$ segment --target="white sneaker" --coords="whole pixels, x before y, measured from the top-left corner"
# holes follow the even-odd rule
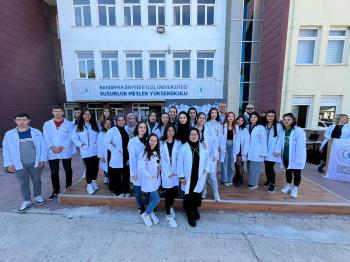
[[[109,178],[108,177],[104,177],[104,184],[109,184]]]
[[[153,211],[150,215],[151,218],[154,224],[158,224],[160,220],[159,219],[155,213]]]
[[[292,189],[292,187],[290,183],[285,184],[284,186],[281,190],[281,192],[285,194],[289,193]]]
[[[125,193],[124,197],[126,198],[130,198],[131,197],[130,193]]]
[[[41,205],[45,203],[45,199],[40,195],[38,195],[35,199],[38,204]]]
[[[214,198],[215,202],[220,202],[221,200],[221,199],[218,193],[214,193]]]
[[[151,227],[153,223],[152,222],[151,218],[145,211],[141,216],[144,222],[144,223],[147,227]]]
[[[90,195],[95,193],[95,190],[92,184],[92,183],[88,184],[87,185],[87,191],[89,195],[90,193]]]
[[[228,183],[224,183],[224,186],[229,187],[230,187],[230,183],[226,182]]]
[[[86,172],[85,170],[81,178],[84,179],[86,178]]]
[[[167,223],[171,226],[169,227],[176,228],[177,228],[177,224],[173,217],[170,215],[166,215],[166,219]]]
[[[97,191],[99,188],[97,183],[96,180],[92,180],[92,183],[91,183],[95,191]]]
[[[298,196],[298,187],[296,186],[292,186],[291,193],[291,197],[293,198],[297,198]]]
[[[175,219],[176,217],[175,211],[173,207],[171,207],[170,210],[170,216]]]
[[[24,212],[31,207],[32,203],[31,201],[23,201],[18,211],[22,213],[23,212]]]

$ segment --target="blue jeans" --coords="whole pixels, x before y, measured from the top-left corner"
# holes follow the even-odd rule
[[[143,201],[142,196],[141,186],[134,186],[134,188],[135,196],[138,208],[141,208],[139,209],[144,210],[144,208],[145,204],[147,205],[149,201],[149,195],[151,194],[147,193],[145,195],[145,203]]]
[[[145,212],[149,215],[150,214],[152,213],[155,208],[156,208],[160,201],[160,197],[158,193],[158,191],[152,191],[154,192],[150,192],[149,195],[150,196],[149,203]]]
[[[224,183],[232,183],[233,179],[233,140],[227,140],[226,145],[226,149],[225,158],[223,163],[221,163],[221,182]]]

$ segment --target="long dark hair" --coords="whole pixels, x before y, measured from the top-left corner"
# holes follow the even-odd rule
[[[155,110],[150,110],[148,115],[147,118],[147,122],[150,123],[150,119],[149,121],[151,114],[155,113],[156,115],[156,124],[159,120],[159,116],[157,111]]]
[[[193,110],[194,110],[196,114],[195,121],[195,125],[197,122],[197,115],[198,113],[196,108],[194,107],[190,107],[187,112],[188,118],[189,116],[189,122],[191,120],[190,117],[190,111]]]
[[[170,128],[173,128],[174,130],[174,136],[173,138],[175,141],[176,137],[176,133],[177,135],[176,128],[173,124],[170,124],[166,126],[164,130],[164,134],[161,139],[161,141],[165,141],[169,138],[168,137],[167,133]]]
[[[166,112],[162,112],[164,113],[161,113],[159,121],[159,126],[158,124],[157,129],[161,130],[161,127],[164,127],[162,120],[161,120],[163,115],[167,115],[169,120],[168,124],[169,126],[170,121],[170,117],[168,113]]]
[[[292,130],[297,124],[297,122],[296,117],[292,114],[294,113],[287,113],[283,115],[282,119],[285,117],[291,117],[293,121],[293,123],[291,125]],[[284,123],[283,125],[283,129],[285,129]]]
[[[181,111],[178,115],[178,126],[177,135],[177,139],[181,140],[182,143],[184,143],[188,141],[190,125],[189,124],[189,118],[186,112],[185,111]],[[181,115],[185,115],[187,119],[187,120],[186,124],[181,124],[179,119]]]
[[[252,112],[249,117],[249,124],[251,124],[251,120],[250,122],[252,115],[253,117],[253,115],[257,117],[257,120],[256,125],[259,125],[260,123],[260,115],[256,112]]]
[[[239,115],[236,119],[236,124],[239,118],[240,120],[240,117],[243,121],[242,125],[240,126],[237,124],[240,129],[242,129],[246,128],[246,124],[245,119],[243,115]]]
[[[87,112],[89,112],[91,116],[91,118],[89,122],[93,131],[99,132],[99,130],[97,122],[94,115],[93,111],[92,111],[88,109],[84,109],[81,114],[78,121],[77,127],[77,131],[82,132],[84,131],[84,127],[85,123],[83,117],[83,115]]]
[[[106,118],[110,118],[113,119],[114,117],[113,113],[113,109],[112,108],[108,106],[104,106],[102,109],[102,113],[99,120],[102,124],[102,121],[106,120],[105,116],[104,115],[104,111],[107,110],[109,111],[110,115],[110,116]]]
[[[215,120],[218,122],[219,122],[221,121],[218,109],[214,107],[210,109],[208,113],[207,120],[208,121],[212,120],[211,119],[211,115],[212,111],[216,110],[215,111],[217,112],[217,116]]]
[[[273,110],[269,110],[268,112],[267,110],[266,116],[266,120],[265,125],[266,129],[268,127],[267,116],[267,115],[271,113],[272,114],[274,114],[273,128],[274,132],[274,137],[277,137],[278,132],[277,131],[277,121],[276,112]]]
[[[159,139],[157,135],[153,133],[152,133],[148,136],[147,141],[145,147],[144,154],[142,155],[146,155],[148,160],[150,160],[152,155],[153,155],[153,152],[156,152],[158,156],[158,157],[160,161],[160,152]],[[157,138],[157,144],[153,151],[151,149],[149,143],[149,142],[152,136]]]
[[[114,125],[114,123],[113,119],[109,118],[106,119],[101,122],[101,128],[102,132],[107,132],[108,131],[104,126],[107,121],[110,121],[111,123],[111,129]]]
[[[146,132],[143,138],[144,142],[145,142],[147,137],[148,137],[149,132],[147,123],[146,122],[142,120],[143,121],[140,121],[136,124],[133,134],[134,137],[138,137],[139,133],[138,131],[140,124],[144,124],[146,127]]]

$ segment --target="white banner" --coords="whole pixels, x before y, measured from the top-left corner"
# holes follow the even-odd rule
[[[76,80],[71,82],[71,89],[73,100],[80,101],[124,101],[137,100],[148,101],[172,99],[223,99],[223,85],[222,81],[211,79],[200,80],[196,79],[197,80]]]
[[[329,161],[327,169],[327,173],[326,178],[339,181],[342,181],[350,183],[350,140],[346,139],[333,139],[333,141],[329,158]]]

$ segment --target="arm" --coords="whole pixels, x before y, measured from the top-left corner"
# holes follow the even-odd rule
[[[267,156],[267,135],[265,129],[266,128],[261,128],[260,136],[261,142],[261,150],[260,155],[263,156]]]
[[[98,139],[98,155],[97,153],[98,158],[102,158],[104,157],[103,155],[104,143],[104,139],[102,131],[100,134],[99,132]]]
[[[204,161],[205,161],[204,171],[207,173],[209,173],[210,167],[210,163],[207,150],[205,147],[202,147],[204,151],[204,155],[205,157]]]
[[[8,133],[6,133],[3,140],[3,149],[4,167],[6,168],[10,166],[14,165],[14,164],[11,157],[10,150],[11,146],[10,148]]]
[[[295,162],[304,162],[304,157],[306,153],[306,136],[305,131],[299,128],[298,129],[294,131],[297,131],[295,135],[297,141],[296,142],[296,158]]]
[[[69,126],[68,129],[68,136],[71,137],[74,129],[76,127],[72,124],[73,123],[67,120],[64,120],[65,122],[67,121],[67,125]],[[69,148],[71,146],[72,142],[72,140],[71,139],[67,139],[63,142],[62,147],[65,148]]]
[[[178,153],[176,167],[177,172],[177,176],[181,179],[185,179],[184,168],[183,162],[184,164],[185,151],[185,147],[183,146],[181,146]]]
[[[54,146],[52,141],[51,140],[49,129],[49,122],[46,122],[43,127],[43,135],[45,142],[47,148],[49,149]]]
[[[40,131],[38,131],[40,136],[39,135],[40,139],[40,156],[39,161],[45,162],[47,159],[47,150],[43,136]]]
[[[128,144],[129,157],[129,161],[130,175],[132,177],[137,175],[137,161],[136,150],[133,144],[133,140],[130,140]]]
[[[141,176],[149,178],[151,178],[155,176],[157,176],[157,174],[152,175],[147,168],[147,162],[152,160],[147,160],[147,157],[145,155],[141,154],[140,158],[137,163],[138,167],[138,171],[139,169],[140,171]]]
[[[80,140],[80,138],[78,132],[76,127],[72,133],[72,137],[71,137],[73,142],[77,147],[81,147],[83,144]]]
[[[281,125],[277,125],[277,139],[274,151],[274,153],[276,153],[280,154],[282,150],[283,138],[283,129]]]

